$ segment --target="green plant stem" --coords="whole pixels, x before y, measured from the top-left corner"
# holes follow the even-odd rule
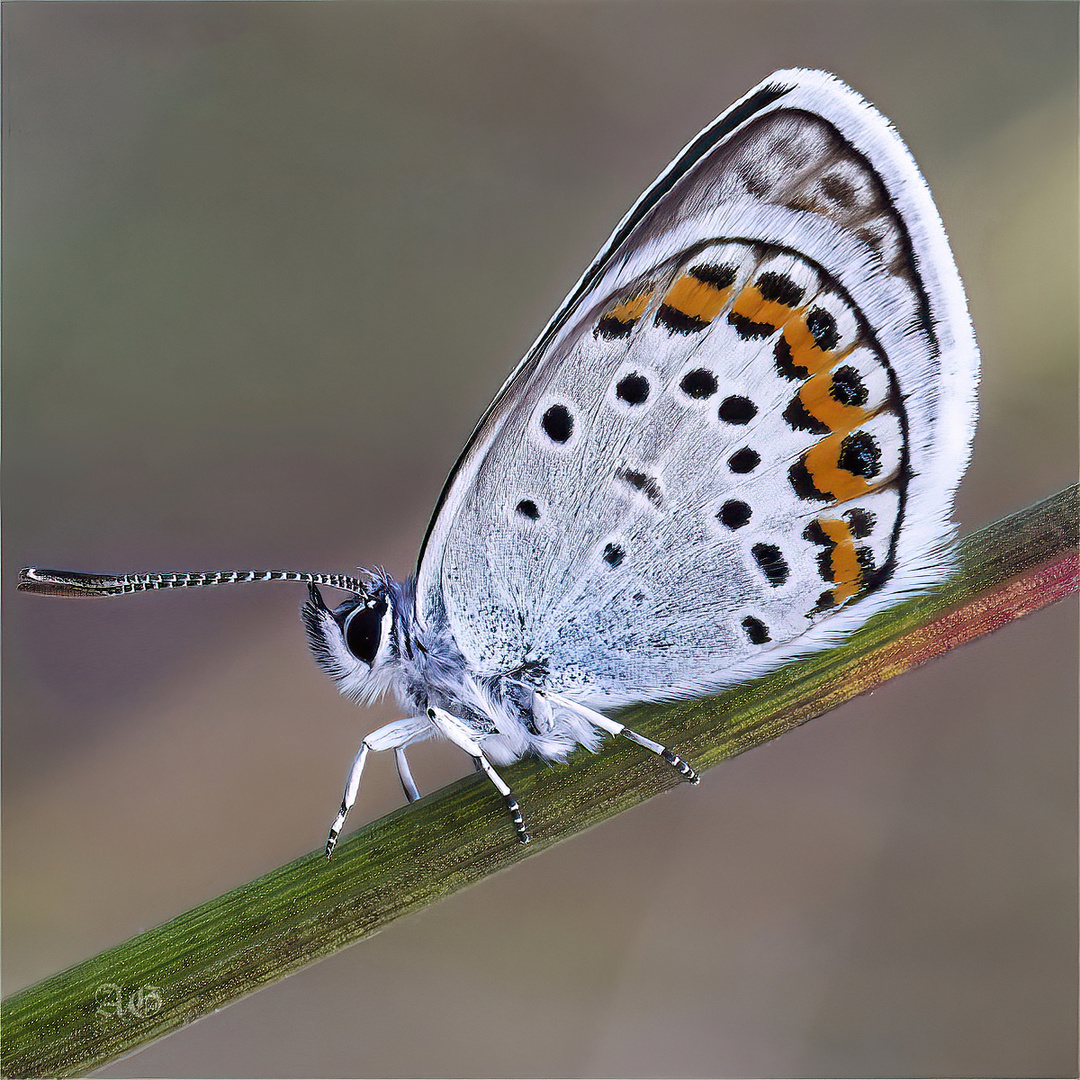
[[[373,933],[392,920],[546,848],[680,782],[650,754],[623,743],[597,755],[577,754],[566,768],[525,761],[505,771],[528,816],[533,843],[518,845],[500,802],[485,779],[471,776],[363,828],[340,846],[332,863],[315,852],[9,997],[3,1004],[3,1074],[12,1077],[78,1075],[131,1051]],[[1075,486],[978,532],[961,543],[958,574],[934,592],[883,612],[840,646],[791,664],[770,675],[710,699],[639,708],[622,718],[636,729],[670,744],[702,770],[769,740],[908,669],[1076,591],[1078,582],[1078,492]],[[122,1010],[115,1008],[116,991],[128,1002]]]

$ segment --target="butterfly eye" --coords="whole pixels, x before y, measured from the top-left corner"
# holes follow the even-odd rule
[[[372,604],[365,604],[354,609],[345,619],[342,629],[346,646],[353,656],[370,666],[373,664],[381,643],[383,619],[387,610],[386,600],[380,600]]]

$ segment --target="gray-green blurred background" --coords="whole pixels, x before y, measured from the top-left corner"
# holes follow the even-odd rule
[[[927,175],[953,242],[983,351],[982,420],[957,513],[967,532],[1074,479],[1077,360],[1077,7],[1064,3],[376,3],[4,5],[4,559],[3,892],[5,993],[53,972],[320,845],[361,734],[396,715],[390,706],[357,711],[309,661],[297,613],[303,590],[282,586],[68,604],[13,593],[20,564],[135,570],[279,566],[346,570],[360,563],[407,574],[445,474],[481,410],[633,199],[701,125],[777,67],[800,65],[833,69],[895,121]],[[698,790],[681,789],[414,917],[104,1071],[109,1076],[377,1076],[1076,1075],[1076,618],[1071,602],[1032,617],[708,774]],[[399,805],[392,760],[371,761],[354,823]],[[468,771],[459,753],[426,744],[412,758],[425,790]]]

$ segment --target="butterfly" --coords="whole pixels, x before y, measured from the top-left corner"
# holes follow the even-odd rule
[[[363,738],[326,844],[329,858],[356,798],[368,753],[393,749],[406,798],[418,799],[405,748],[426,738],[444,737],[465,751],[500,793],[520,841],[529,840],[523,810],[496,768],[527,755],[562,762],[579,745],[595,752],[606,735],[622,736],[656,753],[690,783],[699,777],[681,756],[611,718],[629,703],[696,697],[731,686],[834,643],[879,611],[944,579],[951,568],[952,499],[967,463],[975,423],[978,354],[962,284],[929,189],[898,133],[872,106],[830,73],[798,69],[772,74],[696,136],[635,203],[484,413],[446,482],[423,541],[415,574],[400,583],[381,571],[357,576],[282,570],[113,575],[25,568],[18,588],[48,595],[93,596],[254,581],[296,581],[309,585],[302,616],[313,656],[346,696],[364,704],[392,692],[406,715]],[[345,600],[329,607],[319,586],[345,591]]]

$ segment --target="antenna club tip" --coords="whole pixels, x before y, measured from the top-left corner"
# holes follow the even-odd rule
[[[43,595],[70,597],[100,596],[109,594],[103,586],[105,580],[99,575],[84,574],[76,571],[51,570],[34,567],[23,567],[20,572],[16,590]]]

